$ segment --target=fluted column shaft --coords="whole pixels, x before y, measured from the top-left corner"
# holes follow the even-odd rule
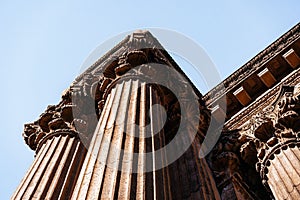
[[[292,143],[288,145],[284,145],[276,150],[272,155],[270,155],[266,165],[266,169],[265,170],[267,178],[267,182],[273,194],[276,199],[285,199],[298,200],[300,195],[300,150],[299,148],[300,144],[296,145]]]
[[[76,135],[64,133],[60,134],[59,132],[54,133],[52,137],[47,138],[40,148],[33,162],[24,178],[22,179],[21,183],[13,195],[11,199],[67,199],[69,198],[74,186],[74,181],[78,175],[79,169],[83,161],[86,150]]]
[[[162,119],[161,113],[155,112],[151,109],[151,105],[159,103],[159,97],[157,91],[143,81],[137,80],[127,80],[118,82],[111,90],[109,95],[108,95],[86,157],[73,194],[72,199],[219,199],[219,195],[209,168],[204,158],[199,160],[198,156],[200,149],[200,142],[197,138],[184,155],[170,165],[161,169],[155,169],[157,162],[167,162],[168,157],[164,152],[158,156],[153,153],[152,157],[144,156],[145,153],[154,152],[164,146],[166,142],[163,129],[157,133],[157,127],[161,127]],[[180,144],[187,141],[176,141]],[[153,169],[151,172],[146,169]]]

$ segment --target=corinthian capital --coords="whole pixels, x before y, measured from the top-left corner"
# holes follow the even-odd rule
[[[273,159],[275,154],[279,154],[282,148],[286,148],[291,145],[295,146],[300,144],[300,97],[298,88],[294,86],[283,86],[277,98],[273,103],[273,104],[266,108],[260,113],[254,116],[243,129],[240,134],[240,139],[243,144],[240,149],[242,158],[246,161],[250,162],[250,164],[256,164],[257,171],[261,173],[262,179],[266,178],[267,169],[265,165],[269,165],[269,161]]]

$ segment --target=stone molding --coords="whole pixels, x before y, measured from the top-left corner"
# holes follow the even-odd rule
[[[284,50],[290,45],[300,38],[300,23],[296,25],[274,42],[245,64],[221,83],[204,95],[203,100],[208,104],[215,101],[225,94],[230,90],[248,77],[256,71],[262,68],[264,64],[268,62],[282,51]]]
[[[280,91],[283,85],[295,85],[300,82],[300,69],[299,69],[295,71],[295,72],[288,76],[288,78],[283,80],[273,88],[260,98],[248,106],[246,108],[235,115],[229,120],[227,121],[226,122],[224,126],[226,130],[232,130],[241,128],[244,124],[250,120],[252,116],[259,112],[262,108],[267,107],[275,100],[277,95]]]

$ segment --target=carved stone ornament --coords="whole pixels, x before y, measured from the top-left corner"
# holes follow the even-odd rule
[[[45,138],[51,135],[55,135],[56,132],[62,131],[66,134],[68,131],[70,135],[76,136],[76,131],[72,123],[74,120],[72,116],[72,110],[74,110],[70,97],[69,90],[67,92],[63,94],[61,103],[55,106],[53,105],[48,106],[45,112],[41,114],[39,119],[33,123],[29,123],[24,125],[24,129],[23,136],[26,143],[30,148],[34,150],[38,150],[40,145]]]
[[[300,182],[299,170],[295,166],[299,164],[299,159],[297,158],[300,145],[300,96],[298,88],[293,86],[283,86],[277,98],[273,103],[273,104],[266,108],[260,113],[254,116],[241,131],[239,140],[243,144],[240,149],[242,159],[250,165],[256,165],[256,169],[260,174],[263,183],[267,188],[270,187],[275,197],[279,199],[291,197],[293,200],[293,192],[298,190],[295,188],[298,186],[295,182]],[[283,187],[286,186],[283,192],[279,194],[277,186]],[[277,185],[275,184],[273,179],[277,179]],[[292,150],[295,153],[287,153]],[[274,175],[274,171],[280,174]],[[287,174],[284,173],[287,168]],[[286,169],[282,169],[283,165]],[[294,177],[290,175],[294,173]],[[296,158],[293,160],[290,158]]]
[[[235,130],[231,131],[223,131],[218,143],[214,148],[208,158],[209,163],[213,172],[218,189],[220,193],[221,199],[259,199],[265,199],[267,195],[265,191],[261,189],[261,184],[254,183],[258,176],[254,169],[247,166],[240,156],[239,150],[242,144],[239,138],[240,135],[239,130]]]
[[[198,135],[202,141],[210,121],[210,114],[208,109],[204,107],[204,102],[201,100],[202,96],[188,78],[170,56],[150,33],[146,32],[136,32],[126,38],[121,42],[122,46],[118,45],[98,60],[72,83],[69,89],[65,91],[59,104],[49,106],[37,121],[25,125],[23,136],[26,142],[32,150],[38,150],[44,141],[43,139],[60,131],[68,132],[73,135],[80,134],[80,138],[85,145],[89,143],[98,121],[107,97],[115,85],[123,80],[130,79],[146,79],[151,81],[152,77],[160,77],[157,79],[165,81],[164,85],[175,84],[167,80],[176,80],[182,85],[191,85],[196,93],[196,96],[191,98],[196,98],[201,111],[201,116],[196,116],[200,122]],[[164,106],[169,114],[169,123],[174,124],[179,119],[177,115],[179,106],[174,99],[174,95],[164,87],[156,86],[165,95],[161,95]],[[163,73],[159,71],[159,67],[153,67],[153,65],[164,65],[174,69],[181,75],[177,77],[174,73]],[[189,95],[184,87],[177,87],[182,98],[188,99]],[[183,76],[185,80],[178,77]],[[187,112],[191,114],[194,112]]]
[[[35,161],[14,194],[12,199],[141,199],[219,199],[219,194],[205,158],[199,158],[199,152],[210,122],[210,111],[205,107],[200,93],[167,52],[149,32],[145,31],[131,34],[81,74],[63,94],[61,102],[57,105],[49,106],[37,121],[25,125],[23,136],[30,148],[36,151]],[[165,109],[155,109],[156,105]]]

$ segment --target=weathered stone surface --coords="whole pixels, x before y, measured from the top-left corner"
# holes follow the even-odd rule
[[[245,160],[251,160],[252,157],[254,161],[249,164],[256,164],[256,169],[260,174],[263,184],[270,188],[273,194],[276,199],[298,199],[300,194],[296,191],[299,191],[300,175],[298,168],[300,161],[299,147],[300,145],[299,139],[300,101],[300,94],[294,92],[294,86],[284,86],[274,104],[267,108],[261,113],[253,118],[253,121],[248,124],[241,133],[241,138],[246,141],[241,147],[242,158]]]
[[[300,120],[300,71],[299,66],[300,44],[300,25],[298,24],[221,83],[226,87],[220,91],[221,84],[203,96],[154,37],[147,30],[133,33],[98,60],[75,80],[62,96],[62,100],[56,105],[49,106],[37,121],[25,125],[23,136],[27,145],[36,152],[35,160],[11,199],[234,199],[299,199],[300,195],[300,149]],[[226,118],[224,128],[217,144],[206,159],[198,157],[211,122],[217,121],[220,130],[224,116]],[[158,168],[158,163],[166,163],[175,156],[164,151],[159,154],[151,153],[163,148],[174,140],[174,152],[189,144],[180,157],[162,168]],[[161,64],[179,73],[162,73],[153,64]],[[185,134],[177,138],[175,136],[183,121]],[[165,122],[163,113],[152,108],[157,103],[166,111]],[[175,85],[178,91],[178,97],[168,88]],[[160,84],[150,82],[155,78],[164,81]],[[192,106],[191,99],[197,100],[197,109]],[[189,84],[192,88],[193,93],[186,89]],[[149,153],[153,156],[145,157],[143,153]],[[200,113],[195,112],[199,108]]]

